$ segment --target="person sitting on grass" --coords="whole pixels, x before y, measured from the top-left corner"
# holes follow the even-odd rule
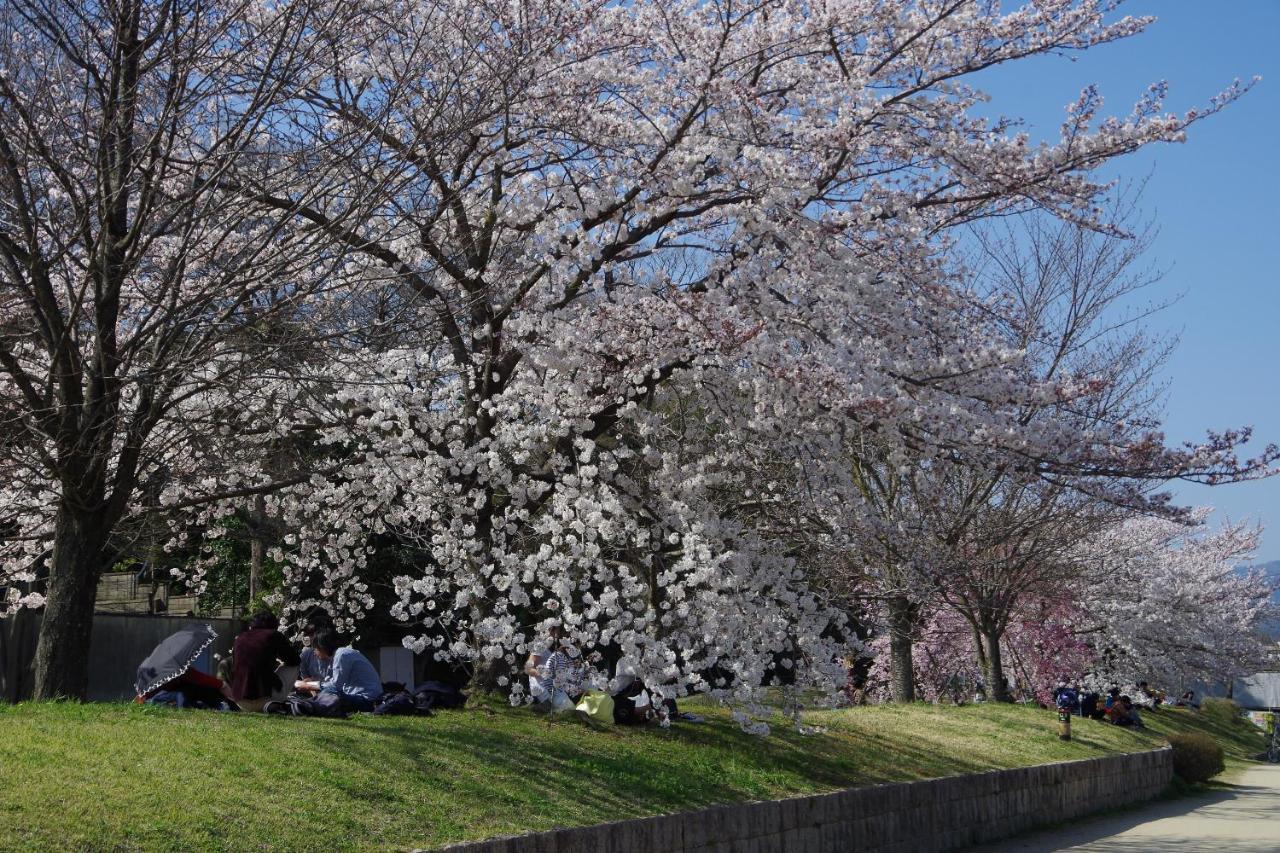
[[[1108,713],[1111,719],[1112,724],[1126,727],[1145,728],[1137,709],[1128,695],[1122,695],[1112,706]]]
[[[1175,707],[1186,708],[1192,710],[1198,710],[1199,706],[1196,702],[1194,691],[1187,689],[1175,703]]]
[[[271,612],[263,611],[251,618],[249,629],[236,636],[233,648],[234,669],[230,683],[232,696],[241,709],[247,711],[261,711],[274,692],[282,686],[275,672],[279,665],[294,666],[299,664],[299,653],[278,629],[279,621]]]
[[[314,635],[313,645],[321,662],[330,664],[330,676],[324,681],[299,679],[294,688],[300,692],[311,692],[323,695],[327,694],[335,696],[342,711],[347,712],[372,711],[383,690],[377,671],[366,657],[352,647],[341,645],[337,632],[331,628],[323,628]]]
[[[302,630],[304,647],[300,655],[298,676],[299,680],[323,682],[330,677],[330,664],[317,656],[313,638],[321,630],[334,627],[327,611],[317,609],[308,620]]]
[[[1133,699],[1134,705],[1152,710],[1159,704],[1156,693],[1145,680],[1138,683]]]
[[[657,712],[653,705],[651,694],[647,691],[643,682],[638,676],[635,661],[626,655],[616,663],[615,676],[609,688],[614,700],[614,722],[623,725],[643,724],[655,718]]]
[[[1122,696],[1121,700],[1124,710],[1127,715],[1131,725],[1139,729],[1146,728],[1144,723],[1139,713],[1138,706],[1132,701],[1130,697]]]
[[[549,702],[551,697],[546,670],[547,664],[552,654],[562,643],[564,636],[563,628],[558,624],[553,624],[548,629],[548,640],[545,647],[532,649],[526,661],[524,671],[529,681],[529,693],[536,704],[543,704]]]
[[[625,655],[616,663],[615,676],[607,688],[614,701],[613,722],[622,725],[635,725],[656,722],[665,726],[674,721],[702,722],[703,718],[695,714],[680,711],[675,700],[664,696],[662,691],[649,688],[639,675],[640,669],[635,658]]]
[[[1094,720],[1102,721],[1106,720],[1107,714],[1106,710],[1101,703],[1101,696],[1095,691],[1091,691],[1083,695],[1081,702],[1081,716],[1087,717]]]
[[[168,681],[149,690],[146,694],[137,696],[134,701],[141,703],[181,707],[220,710],[237,710],[230,685],[215,676],[207,674],[191,667]]]
[[[558,646],[551,651],[546,663],[544,685],[548,692],[548,700],[552,711],[572,710],[585,691],[584,684],[588,674],[588,661],[573,644],[562,638]],[[598,661],[600,656],[597,652],[590,657],[592,662]]]

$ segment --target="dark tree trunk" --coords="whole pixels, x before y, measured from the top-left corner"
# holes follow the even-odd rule
[[[491,695],[505,695],[511,688],[502,686],[499,679],[510,674],[511,668],[502,658],[495,660],[478,660],[473,666],[469,687],[473,693]]]
[[[88,658],[98,581],[102,568],[105,539],[102,522],[90,514],[64,508],[59,511],[45,603],[35,655],[34,699],[86,698],[88,682]]]
[[[913,702],[915,698],[915,688],[913,650],[913,637],[916,619],[916,606],[903,596],[889,599],[888,606],[890,641],[890,692],[892,701],[902,703]]]
[[[249,526],[251,535],[250,542],[250,570],[248,586],[248,601],[245,606],[252,610],[261,591],[264,550],[263,528],[265,523],[265,499],[260,493],[254,500],[254,508]]]
[[[983,637],[981,632],[976,626],[971,623],[972,629],[974,647],[976,654],[978,666],[983,678],[987,678],[988,668],[988,664]]]
[[[989,697],[993,702],[1007,702],[1011,700],[1006,685],[1000,645],[1002,633],[998,628],[989,625],[982,628],[982,657],[984,664],[984,676],[988,684]]]

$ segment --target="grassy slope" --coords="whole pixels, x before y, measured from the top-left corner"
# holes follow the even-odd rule
[[[672,728],[592,731],[573,720],[550,721],[523,710],[445,712],[428,719],[299,720],[115,705],[0,705],[0,847],[56,847],[60,849],[277,849],[430,846],[455,840],[692,808],[713,803],[798,794],[882,781],[911,779],[1138,750],[1154,745],[1160,732],[1206,727],[1237,759],[1260,751],[1262,738],[1237,727],[1173,710],[1150,715],[1151,733],[1139,733],[1077,719],[1073,742],[1058,741],[1052,712],[1020,707],[874,707],[810,715],[827,730],[803,737],[778,726],[768,739],[742,735],[720,711],[708,711],[709,722]]]

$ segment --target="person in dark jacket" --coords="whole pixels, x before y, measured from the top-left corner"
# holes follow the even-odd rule
[[[233,648],[234,669],[230,685],[233,698],[244,711],[260,711],[282,685],[275,671],[281,664],[291,666],[299,664],[299,653],[279,630],[277,617],[268,612],[261,612],[251,619],[249,628],[236,637]]]

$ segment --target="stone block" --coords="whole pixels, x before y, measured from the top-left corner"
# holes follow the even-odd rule
[[[840,822],[846,820],[851,814],[855,813],[858,801],[857,790],[853,789],[819,796],[816,810],[820,821],[825,824]]]
[[[930,805],[936,801],[940,790],[945,787],[943,780],[926,780],[905,785],[905,795],[903,799],[904,806],[911,807]]]
[[[688,818],[683,814],[661,816],[649,819],[653,850],[682,850],[685,846],[684,831]]]
[[[532,842],[527,846],[521,845],[518,853],[560,853],[558,841],[560,831],[551,831],[524,837]]]
[[[685,847],[690,850],[703,848],[716,843],[720,840],[715,834],[716,828],[706,818],[707,811],[703,810],[686,816],[682,828]]]
[[[756,840],[759,846],[758,853],[788,853],[793,848],[788,844],[791,840],[791,829],[787,831],[761,837]]]
[[[619,824],[573,828],[556,832],[556,853],[606,853],[621,846],[624,838],[628,840],[632,838],[629,825],[632,822],[628,821]]]
[[[855,849],[853,845],[853,835],[850,824],[842,822],[833,822],[820,827],[821,849],[830,853],[837,853]]]
[[[846,820],[856,818],[862,815],[865,811],[864,788],[852,788],[837,792],[831,795],[833,801],[826,804],[826,812],[829,819]]]
[[[745,815],[745,833],[748,838],[758,838],[778,833],[783,824],[782,816],[783,812],[781,801],[766,801],[751,804]]]
[[[799,826],[799,814],[797,810],[797,802],[803,798],[792,797],[777,802],[778,810],[778,822],[777,831],[781,833]]]
[[[885,836],[882,828],[876,823],[877,819],[886,820],[884,816],[877,817],[864,817],[851,821],[847,826],[847,831],[850,841],[850,849],[855,850],[875,849],[876,845],[882,842]]]
[[[894,843],[899,840],[899,828],[897,815],[891,811],[866,817],[861,830],[866,841],[867,846],[874,849],[886,845]]]
[[[731,844],[733,843],[725,840],[720,842],[713,842],[704,846],[699,849],[700,853],[732,853]]]
[[[783,836],[784,849],[789,853],[822,853],[821,842],[821,832],[817,827],[809,826],[793,828]]]
[[[701,819],[706,823],[710,841],[717,843],[726,843],[744,836],[744,819],[743,810],[751,806],[733,805],[724,805],[709,808],[700,813]]]
[[[984,773],[975,774],[968,778],[969,784],[969,793],[971,797],[976,798],[986,797],[992,795],[997,789],[997,781],[994,772],[982,772]]]
[[[823,817],[816,797],[794,798],[792,809],[795,815],[794,827],[802,829],[814,827],[821,823]]]
[[[861,817],[882,813],[886,809],[887,797],[885,791],[886,785],[875,785],[856,789],[857,797],[854,807],[855,813]]]

